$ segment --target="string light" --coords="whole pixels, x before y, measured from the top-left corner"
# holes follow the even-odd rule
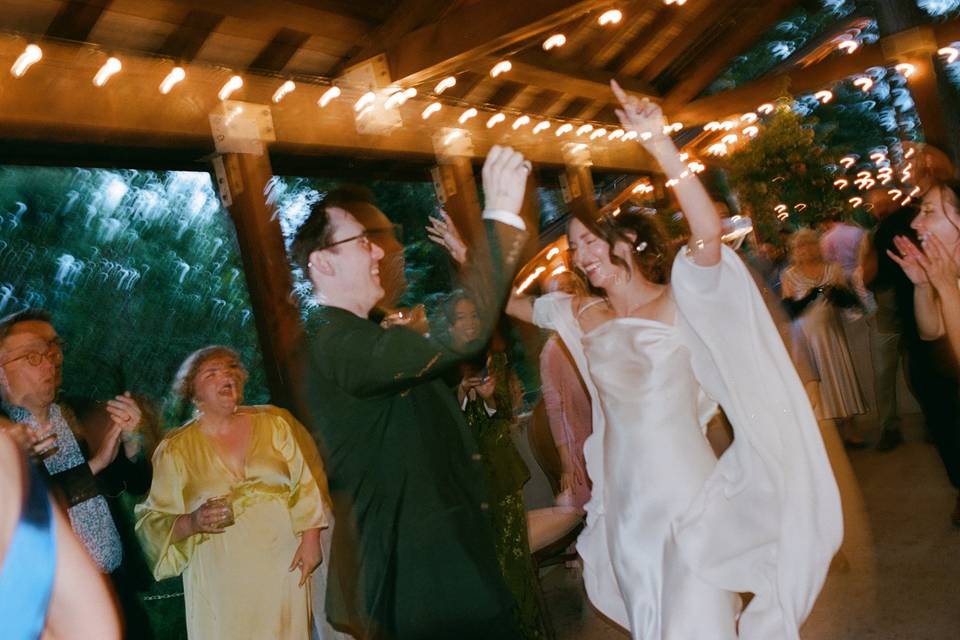
[[[444,146],[450,145],[455,139],[459,138],[462,134],[462,130],[455,129],[446,135],[443,141]]]
[[[486,123],[486,127],[489,129],[502,122],[507,118],[502,112],[498,112],[489,118]]]
[[[894,66],[895,70],[903,75],[904,77],[908,79],[913,76],[916,72],[916,68],[913,64],[909,63],[901,63]]]
[[[678,184],[679,184],[680,180],[675,178],[670,178],[672,179],[667,180],[665,184],[666,188],[670,188]]]
[[[735,144],[739,137],[735,134],[728,134],[721,139],[721,143],[725,145],[731,144]]]
[[[794,206],[794,209],[801,213],[806,209],[808,205],[804,203],[799,203]]]
[[[628,141],[637,139],[638,135],[637,131],[630,131],[625,133],[621,140],[625,142]]]
[[[904,168],[902,172],[902,181],[905,182],[909,181],[912,177],[912,163],[908,163]]]
[[[855,164],[856,158],[852,156],[847,156],[840,159],[839,162],[842,165],[848,170]]]
[[[504,60],[495,64],[490,71],[489,75],[494,78],[498,77],[498,76],[511,70],[512,68],[512,62]]]
[[[695,161],[688,163],[688,168],[692,173],[697,174],[702,173],[706,168],[705,164]]]
[[[546,260],[550,260],[554,257],[560,254],[560,250],[558,247],[554,247],[550,249],[546,255]]]
[[[607,135],[607,132],[605,128],[600,128],[593,131],[590,135],[590,140],[594,140]]]
[[[828,90],[822,90],[815,93],[814,96],[821,104],[826,104],[830,102],[834,97],[832,92]]]
[[[396,91],[388,97],[384,104],[385,109],[402,106],[406,102],[417,95],[417,89],[412,87],[405,90],[398,90]]]
[[[915,148],[909,148],[904,155],[905,160],[906,159],[910,159],[915,153]]]
[[[616,129],[609,134],[608,139],[612,141],[621,138],[625,135],[625,131],[622,129]]]
[[[704,126],[704,131],[710,132],[720,130],[721,126],[720,122],[715,121],[711,121]]]
[[[680,160],[686,162],[689,158],[689,154],[686,152],[681,152],[678,156]]]
[[[549,121],[545,120],[537,124],[533,129],[533,134],[535,135],[540,133],[550,128],[551,125]]]
[[[748,112],[740,116],[741,121],[747,124],[752,124],[757,121],[759,117],[756,113],[752,112]]]
[[[361,96],[357,101],[354,106],[355,111],[359,112],[367,107],[372,105],[375,100],[376,96],[373,91],[369,91]]]
[[[837,48],[842,51],[848,54],[851,54],[856,51],[859,47],[859,43],[852,39],[848,39],[842,41],[837,44]]]
[[[565,265],[560,265],[554,269],[551,273],[551,276],[555,276],[563,273],[567,271],[567,269]]]
[[[914,187],[914,188],[909,195],[910,198],[913,198],[917,196],[921,193],[921,188],[919,185]]]
[[[440,102],[433,102],[425,108],[421,114],[422,119],[426,120],[427,119],[437,112],[441,110],[442,106]]]
[[[903,195],[902,191],[898,189],[891,189],[887,192],[895,201],[902,197]]]
[[[464,124],[470,119],[478,115],[477,109],[471,107],[465,111],[458,119],[459,124]]]
[[[775,108],[773,104],[769,103],[765,103],[757,107],[756,111],[761,114],[765,115],[769,115],[773,112]]]
[[[295,83],[290,80],[286,80],[276,91],[272,96],[272,100],[274,103],[278,103],[287,95],[296,89]]]
[[[159,90],[164,95],[168,94],[173,88],[178,83],[185,79],[186,75],[184,69],[179,66],[175,67],[169,72],[160,85]]]
[[[576,130],[576,134],[579,138],[579,136],[589,133],[594,129],[593,125],[589,124],[583,124]]]
[[[783,204],[777,204],[779,205],[775,206],[774,211],[778,214],[787,214],[787,209],[788,209],[787,205]]]
[[[683,6],[686,2],[688,0],[663,0],[666,5],[676,4],[678,6]]]
[[[555,48],[562,47],[566,42],[566,37],[562,34],[554,34],[548,38],[544,41],[542,46],[544,50],[548,51]]]
[[[100,87],[104,86],[110,78],[122,69],[122,64],[116,57],[110,57],[98,71],[93,81],[96,87]]]
[[[545,267],[539,266],[520,284],[516,290],[517,294],[522,294],[526,289],[530,287],[533,283],[546,269]]]
[[[758,127],[754,125],[750,125],[752,126],[745,127],[742,131],[743,134],[749,137],[754,137],[758,135],[759,131]]]
[[[865,92],[869,92],[874,84],[873,79],[866,76],[862,76],[854,80],[853,84],[858,87]]]
[[[623,16],[622,12],[616,9],[605,11],[599,18],[597,23],[601,26],[605,26],[611,24],[618,24],[622,20]]]
[[[862,205],[863,201],[864,200],[860,197],[854,196],[855,197],[851,197],[848,201],[852,206],[853,208],[857,208]]]
[[[729,131],[737,127],[737,122],[726,120],[728,121],[723,121],[720,125],[721,129],[725,131]]]
[[[870,154],[869,158],[874,161],[874,163],[878,166],[886,161],[886,154],[878,151]]]
[[[839,178],[833,182],[834,186],[841,190],[845,189],[849,185],[849,181],[843,178]]]
[[[960,50],[954,47],[944,47],[939,49],[937,53],[942,56],[946,57],[946,64],[953,64],[957,59],[960,55]]]
[[[328,89],[327,89],[318,101],[318,105],[322,108],[326,107],[330,102],[341,95],[341,89],[336,86],[332,86]]]
[[[722,143],[716,143],[707,148],[707,154],[718,156],[723,156],[727,154],[728,150],[727,145]]]
[[[907,197],[901,202],[901,206],[907,206],[912,200],[912,198],[911,197]]]
[[[512,125],[512,129],[517,130],[521,127],[527,125],[531,121],[529,116],[525,115],[520,115],[522,116],[518,117]]]
[[[23,53],[17,59],[11,67],[11,72],[13,76],[18,78],[22,77],[31,66],[42,59],[42,50],[37,44],[28,44]]]
[[[639,137],[642,141],[646,141],[651,139],[652,137],[652,133],[648,132],[640,132]]]
[[[457,82],[455,77],[449,76],[440,81],[434,88],[434,93],[438,95],[442,94],[446,90],[451,88],[456,85]]]
[[[234,75],[223,85],[218,93],[218,96],[221,101],[227,100],[232,94],[243,86],[243,79],[238,75]]]

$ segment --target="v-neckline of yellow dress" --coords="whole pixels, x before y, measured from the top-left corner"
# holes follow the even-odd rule
[[[240,481],[246,480],[247,476],[247,467],[251,451],[254,449],[256,433],[256,415],[249,415],[250,421],[250,436],[243,457],[239,474],[228,461],[226,456],[222,453],[211,437],[204,432],[198,423],[198,431],[203,440],[210,449],[217,461],[235,480]]]

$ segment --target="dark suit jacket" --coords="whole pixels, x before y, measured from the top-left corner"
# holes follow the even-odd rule
[[[304,379],[311,412],[306,418],[324,459],[335,516],[327,595],[327,615],[332,623],[361,639],[517,638],[511,612],[514,604],[499,572],[491,531],[484,513],[487,501],[478,454],[460,410],[440,376],[465,355],[451,346],[401,327],[386,329],[339,308],[324,307],[316,334],[311,336]],[[524,234],[502,224],[489,224],[491,252],[466,269],[465,285],[477,303],[487,335],[474,346],[480,349],[501,309],[503,295],[511,282]]]

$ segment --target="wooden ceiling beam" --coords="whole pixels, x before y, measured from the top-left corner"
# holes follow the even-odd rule
[[[506,79],[486,101],[489,105],[500,108],[505,108],[527,87],[525,85]]]
[[[664,100],[665,111],[672,112],[699,95],[728,65],[734,57],[740,54],[752,45],[773,25],[797,4],[797,0],[758,0],[749,4],[756,6],[749,19],[740,21],[734,31],[711,51],[709,56],[702,60],[669,91]]]
[[[47,28],[45,35],[52,38],[81,42],[86,41],[104,12],[111,3],[111,0],[70,0],[62,4],[60,9]]]
[[[401,0],[383,24],[374,30],[364,39],[363,44],[341,67],[347,68],[378,54],[386,48],[394,45],[409,33],[429,23],[439,15],[443,14],[445,9],[451,5],[450,0]]]
[[[659,97],[650,85],[629,78],[621,77],[607,71],[588,68],[574,62],[557,59],[544,52],[530,50],[516,54],[510,58],[512,68],[508,74],[509,80],[550,90],[558,89],[573,96],[606,101],[611,98],[610,80],[615,78],[627,91],[653,98]],[[476,69],[489,69],[496,61],[491,58],[475,61]]]
[[[156,87],[169,70],[169,63],[148,56],[125,55],[123,71],[99,89],[90,80],[105,59],[105,54],[78,56],[74,45],[50,42],[44,44],[44,61],[17,80],[17,91],[0,92],[0,137],[6,140],[123,149],[169,154],[180,149],[213,153],[214,147],[209,115],[224,108],[216,95],[230,71],[191,62],[183,65],[189,81],[175,87],[168,95],[161,95]],[[277,83],[275,78],[250,73],[234,98],[269,108],[276,141],[269,143],[270,154],[304,157],[338,155],[426,160],[435,156],[433,137],[446,127],[467,129],[473,144],[473,157],[482,158],[493,144],[509,144],[519,149],[535,163],[551,166],[564,165],[563,145],[570,137],[534,136],[530,127],[515,131],[507,124],[488,129],[483,118],[475,118],[462,126],[457,121],[463,109],[445,108],[425,122],[419,115],[431,98],[418,96],[400,109],[404,125],[378,136],[357,132],[353,104],[360,92],[350,91],[321,110],[316,102],[328,87],[304,82],[278,105],[270,102]],[[652,163],[637,145],[597,142],[590,145],[594,167],[614,171],[648,170]],[[0,40],[0,59],[13,58],[21,52],[23,44],[15,39]]]
[[[392,80],[408,85],[459,70],[477,58],[489,56],[518,44],[594,9],[609,4],[609,0],[528,0],[518,3],[513,0],[486,0],[462,5],[435,22],[409,33],[403,40],[385,49]]]

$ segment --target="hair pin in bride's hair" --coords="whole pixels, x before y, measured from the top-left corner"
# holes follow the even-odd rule
[[[646,241],[642,241],[636,245],[635,248],[636,253],[641,253],[648,247],[648,243]]]

